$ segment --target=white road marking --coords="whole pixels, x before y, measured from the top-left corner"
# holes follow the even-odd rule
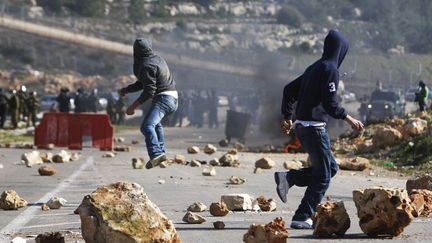
[[[3,234],[17,232],[25,226],[41,209],[39,205],[34,205],[29,207],[20,214],[14,219],[10,223],[0,230],[0,234]],[[51,198],[55,196],[60,192],[64,190],[72,183],[73,183],[82,172],[94,162],[93,157],[91,156],[87,158],[86,162],[79,167],[79,169],[61,183],[53,190],[49,192],[39,199],[35,204],[41,203],[45,203]]]
[[[50,224],[40,225],[26,226],[21,228],[21,229],[25,229],[40,228],[46,228],[58,226],[63,225],[80,225],[81,222],[79,221],[75,222],[68,222],[60,223]]]

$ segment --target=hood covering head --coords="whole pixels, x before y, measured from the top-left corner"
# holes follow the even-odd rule
[[[423,88],[425,87],[425,83],[421,80],[419,82],[419,86]]]
[[[322,59],[324,60],[328,60],[335,63],[337,66],[339,68],[343,61],[348,51],[349,45],[347,39],[344,37],[338,32],[334,30],[330,30],[324,41],[324,49]]]
[[[152,48],[152,44],[150,40],[143,38],[137,38],[134,43],[133,48],[134,63],[133,68],[134,74],[138,79],[140,66],[144,58],[154,55]]]

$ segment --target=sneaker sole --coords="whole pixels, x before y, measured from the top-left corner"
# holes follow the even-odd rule
[[[157,157],[154,159],[149,161],[146,165],[146,169],[150,169],[157,166],[162,162],[166,160],[167,160],[167,159],[166,155],[161,155],[158,159]]]
[[[292,224],[291,223],[290,228],[295,229],[313,229],[313,228],[312,226],[308,226],[297,224]]]
[[[277,185],[276,188],[277,193],[282,202],[286,203],[287,201],[286,195],[280,195],[280,191],[282,191],[278,189],[281,187],[286,186],[287,189],[288,187],[288,182],[287,184],[286,180],[282,180],[282,182],[281,181],[279,177],[279,173],[275,172],[274,175],[275,181]],[[281,183],[285,183],[284,184],[286,183],[286,185],[281,185]]]

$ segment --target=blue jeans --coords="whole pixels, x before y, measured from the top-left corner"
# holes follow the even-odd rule
[[[161,154],[165,153],[163,128],[161,122],[164,116],[174,112],[178,108],[178,103],[177,99],[172,96],[166,95],[157,95],[152,99],[152,104],[143,121],[141,125],[141,133],[145,136],[145,140],[148,153],[150,160]]]
[[[297,125],[295,131],[303,147],[308,154],[311,162],[311,167],[298,170],[290,170],[288,178],[290,178],[289,185],[295,185],[301,187],[307,187],[303,198],[292,219],[298,221],[303,221],[311,217],[315,211],[317,206],[321,201],[329,186],[331,178],[338,172],[338,166],[331,152],[330,141],[327,131],[324,127],[298,127]]]

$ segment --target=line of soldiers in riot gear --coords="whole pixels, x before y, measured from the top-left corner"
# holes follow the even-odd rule
[[[0,129],[3,129],[6,121],[7,115],[11,116],[10,117],[11,123],[11,127],[14,129],[18,127],[18,121],[26,121],[27,127],[31,125],[34,126],[36,125],[36,115],[38,111],[39,107],[39,100],[37,97],[37,93],[34,91],[27,92],[27,87],[23,85],[17,90],[7,90],[3,88],[0,88]]]

